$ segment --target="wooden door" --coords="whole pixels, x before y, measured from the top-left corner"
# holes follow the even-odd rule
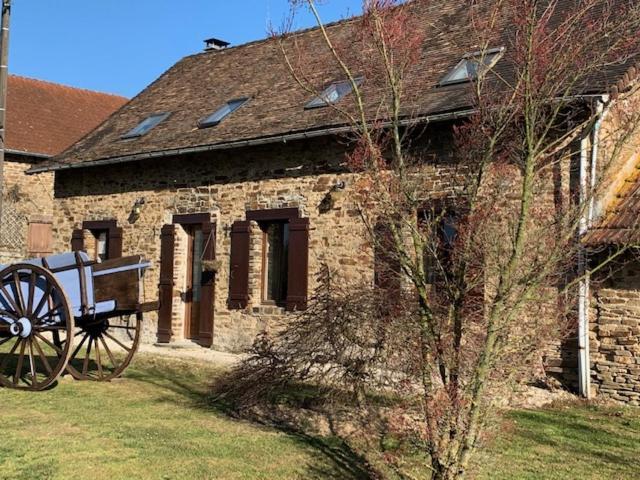
[[[202,263],[204,244],[204,237],[201,225],[189,225],[184,227],[188,236],[188,247],[186,288],[184,297],[185,305],[185,338],[192,339],[198,339],[200,327],[200,311],[202,295]]]

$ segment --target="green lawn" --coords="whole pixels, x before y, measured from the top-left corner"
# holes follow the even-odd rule
[[[210,407],[206,399],[207,382],[216,375],[214,369],[179,360],[168,360],[139,355],[123,379],[108,383],[78,382],[65,379],[49,391],[34,393],[0,389],[1,408],[0,479],[62,479],[66,480],[137,479],[289,479],[298,478],[337,479],[362,478],[357,464],[340,445],[295,436],[230,418]]]
[[[601,407],[582,405],[560,405],[556,407],[533,411],[529,410],[509,412],[505,423],[487,451],[482,452],[476,460],[481,472],[478,478],[485,480],[522,480],[526,479],[545,480],[559,479],[608,480],[640,479],[640,409],[632,407]]]
[[[0,479],[217,479],[347,479],[367,478],[358,459],[339,443],[298,436],[230,418],[210,405],[207,399],[208,382],[215,377],[215,369],[184,361],[139,355],[123,379],[110,383],[93,383],[64,380],[48,391],[37,393],[0,390],[2,440],[0,450]],[[640,477],[640,411],[575,406],[568,408],[559,407],[540,411],[518,411],[510,414],[505,428],[478,460],[481,479],[553,479],[576,478],[631,479]]]

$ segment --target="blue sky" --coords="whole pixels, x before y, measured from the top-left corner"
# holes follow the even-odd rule
[[[288,10],[288,0],[13,0],[9,64],[11,73],[94,90],[116,93],[132,97],[183,56],[203,50],[202,40],[209,37],[221,38],[235,45],[265,37],[269,20],[278,26]],[[321,3],[321,12],[326,21],[336,20],[360,11],[362,0],[331,0]],[[306,10],[297,17],[297,27],[307,27],[315,23]]]

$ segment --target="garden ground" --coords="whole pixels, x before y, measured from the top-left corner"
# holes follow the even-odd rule
[[[76,382],[66,378],[49,391],[35,393],[0,390],[3,406],[0,417],[3,441],[0,450],[0,479],[217,479],[366,479],[366,470],[357,457],[338,441],[301,436],[231,418],[211,404],[208,397],[209,384],[221,370],[207,363],[177,358],[167,359],[144,353],[139,355],[122,379],[109,383]],[[495,433],[489,446],[477,459],[474,476],[483,479],[632,479],[640,477],[640,409],[574,404],[565,404],[538,410],[518,410],[507,413],[502,427]]]

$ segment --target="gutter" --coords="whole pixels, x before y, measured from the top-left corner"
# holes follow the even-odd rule
[[[52,155],[39,153],[33,153],[25,151],[10,149],[5,149],[5,153],[16,155],[28,156],[31,157],[44,159],[48,159],[52,157]]]
[[[591,399],[591,384],[589,331],[590,273],[588,269],[588,260],[585,248],[581,245],[578,260],[578,275],[582,277],[579,283],[578,302],[578,368],[579,390],[580,395],[587,399]],[[597,164],[600,140],[600,134],[603,121],[606,114],[605,105],[609,100],[609,96],[601,96],[597,101],[597,118],[591,133],[591,148],[589,180],[589,187],[587,191],[588,137],[581,139],[580,162],[580,202],[582,207],[587,200],[588,204],[586,213],[581,216],[579,226],[579,237],[584,236],[592,225],[594,217],[594,195],[597,177]]]
[[[46,172],[66,170],[125,163],[149,159],[162,158],[181,155],[256,146],[294,141],[348,133],[353,131],[353,126],[342,126],[267,137],[190,147],[172,149],[101,159],[92,161],[28,169],[27,174],[33,174]],[[476,112],[474,108],[448,113],[422,116],[400,121],[400,126],[412,126],[416,124],[447,121],[467,117]],[[390,126],[392,122],[386,122],[379,125],[383,127]]]

